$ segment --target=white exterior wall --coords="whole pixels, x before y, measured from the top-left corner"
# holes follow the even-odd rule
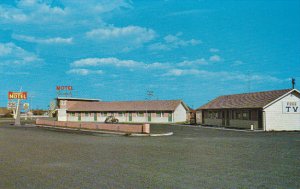
[[[161,117],[157,117],[156,118],[156,112],[152,112],[152,114],[155,114],[155,116],[152,116],[151,119],[150,123],[161,123],[181,122],[185,122],[187,119],[187,112],[182,103],[180,103],[174,112],[169,112],[172,113],[172,121],[170,122],[168,116],[166,116],[166,112],[164,111],[157,111],[158,112],[162,112],[162,113]],[[136,112],[132,112],[132,121],[129,121],[129,116],[127,112],[126,115],[120,116],[116,112],[114,116],[120,121],[118,122],[136,122],[143,123],[148,122],[148,116],[145,112],[143,117],[138,116]],[[58,112],[58,121],[78,121],[78,112],[73,116],[72,116],[70,111],[67,115],[66,110],[68,109],[59,109]],[[81,121],[84,122],[95,122],[93,112],[90,116],[90,114],[86,117],[85,112],[81,114]],[[112,115],[110,113],[106,116],[103,116],[99,113],[97,113],[97,122],[104,122],[107,116]]]
[[[67,121],[67,116],[66,109],[59,109],[57,110],[58,112],[57,116],[58,114],[58,121]]]
[[[264,118],[265,122],[264,124],[265,128],[263,128],[267,131],[270,131],[275,130],[273,131],[288,130],[300,130],[300,113],[283,113],[282,102],[289,101],[300,101],[300,96],[297,92],[293,92],[293,93],[286,96],[268,107],[264,109],[264,113],[265,117]]]
[[[187,121],[187,112],[183,105],[182,104],[181,102],[180,104],[175,110],[173,114],[173,122],[183,122]]]
[[[120,116],[116,115],[118,116],[113,116],[119,120],[119,122],[137,122],[141,123],[148,122],[148,118],[147,116],[141,117],[132,115],[132,121],[129,121],[129,116]],[[149,123],[168,123],[168,117],[151,117],[151,122]],[[85,116],[85,114],[82,114],[81,117],[81,121],[84,122],[95,122],[94,120],[94,116]],[[69,113],[66,120],[58,120],[61,121],[78,121],[78,115],[73,116]],[[102,116],[98,114],[97,117],[97,122],[104,122],[107,116],[109,116],[110,115],[104,116]],[[59,117],[61,117],[60,115]]]

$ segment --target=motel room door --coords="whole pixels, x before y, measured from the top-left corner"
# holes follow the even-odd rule
[[[78,113],[78,121],[81,121],[81,113]]]
[[[172,113],[168,113],[168,122],[172,122]]]
[[[148,111],[148,122],[151,122],[151,112],[149,113]]]
[[[96,123],[97,119],[97,113],[94,113],[94,120]]]
[[[230,116],[229,112],[231,111],[228,110],[223,110],[222,113],[222,126],[229,126],[230,124]]]
[[[132,121],[132,113],[129,113],[129,121]]]

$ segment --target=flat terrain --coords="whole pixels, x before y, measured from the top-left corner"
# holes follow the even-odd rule
[[[280,132],[274,133],[254,132],[241,132],[203,128],[175,126],[151,126],[155,133],[173,131],[175,135],[167,137],[133,137],[52,131],[40,128],[28,127],[17,127],[2,123],[0,123],[0,188],[125,188],[273,188],[300,188],[300,132]]]

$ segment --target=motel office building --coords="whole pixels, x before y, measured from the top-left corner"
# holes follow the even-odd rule
[[[188,108],[183,101],[179,100],[164,100],[142,101],[125,101],[105,102],[93,99],[67,98],[57,98],[57,117],[58,121],[65,121],[98,122],[104,122],[107,117],[108,116],[112,115],[120,121],[118,122],[134,122],[165,123],[186,122],[188,112]]]
[[[300,94],[298,90],[294,89],[287,89],[285,90],[279,90],[260,92],[230,95],[221,96],[200,107],[196,111],[196,120],[197,124],[217,126],[250,129],[252,127],[257,130],[271,131],[289,130],[300,130]]]

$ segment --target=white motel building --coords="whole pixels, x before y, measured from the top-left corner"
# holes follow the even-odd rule
[[[121,122],[140,122],[163,123],[172,123],[183,122],[187,121],[187,116],[189,108],[187,106],[182,100],[162,100],[140,101],[122,101],[106,102],[95,99],[67,98],[57,97],[57,121],[70,121],[93,122],[104,122],[107,117],[108,116],[112,115],[117,118]]]
[[[300,130],[300,92],[296,89],[287,89],[283,90],[277,90],[260,92],[240,94],[220,96],[200,107],[196,111],[196,120],[197,124],[217,126],[250,129],[252,127],[257,130],[272,131],[289,131]]]

